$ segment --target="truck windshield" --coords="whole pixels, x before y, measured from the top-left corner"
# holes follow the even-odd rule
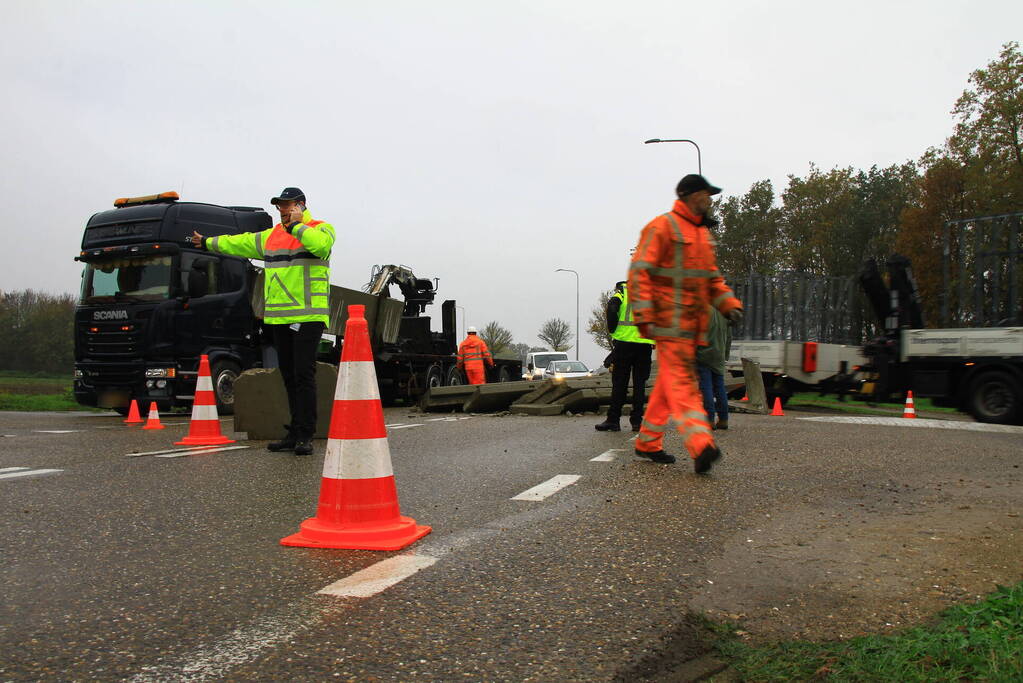
[[[551,361],[560,360],[558,361],[566,359],[566,354],[562,353],[553,353],[551,354],[538,354],[533,357],[533,361],[534,367],[542,369],[547,367]]]
[[[169,297],[172,269],[172,256],[153,255],[144,257],[119,258],[88,263],[83,275],[81,303],[106,303],[118,301],[153,301],[164,300]]]

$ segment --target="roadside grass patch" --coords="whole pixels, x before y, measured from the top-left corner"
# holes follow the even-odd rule
[[[71,378],[62,376],[22,374],[9,371],[0,371],[0,411],[62,411],[91,409],[78,404],[74,399]]]
[[[841,401],[835,396],[822,396],[813,392],[794,393],[785,406],[823,408],[856,414],[885,415],[901,414],[904,408],[904,403],[886,403],[870,404],[850,397],[845,401]],[[914,406],[917,411],[954,414],[960,412],[955,408],[935,406],[930,399],[920,398],[914,398]]]
[[[1012,587],[1001,587],[977,603],[953,606],[939,614],[936,623],[891,635],[859,637],[848,641],[817,643],[803,641],[785,642],[758,647],[744,643],[736,636],[734,627],[717,624],[710,626],[717,635],[716,648],[745,681],[872,681],[887,680],[905,682],[983,681],[1006,682],[1023,680],[1023,586],[1022,582]]]

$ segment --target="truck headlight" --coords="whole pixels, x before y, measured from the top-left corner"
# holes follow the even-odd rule
[[[176,375],[176,368],[148,368],[145,373],[146,378],[174,378]]]
[[[76,379],[81,379],[85,376],[84,375],[83,371],[79,369],[75,369],[73,372],[73,378]]]

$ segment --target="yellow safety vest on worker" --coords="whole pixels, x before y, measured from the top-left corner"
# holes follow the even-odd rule
[[[206,238],[205,245],[208,251],[247,258],[262,259],[265,263],[265,279],[264,286],[265,302],[264,321],[269,324],[289,324],[307,322],[322,322],[329,325],[329,258],[335,238],[335,229],[328,223],[312,219],[310,212],[305,209],[301,224],[294,227],[290,233],[279,223],[272,228],[261,232],[219,236]]]
[[[616,291],[613,297],[621,299],[621,303],[618,313],[618,322],[616,328],[611,334],[612,338],[616,340],[625,342],[655,344],[653,340],[643,338],[640,334],[634,320],[631,304],[628,296],[627,285],[622,285],[621,291]]]

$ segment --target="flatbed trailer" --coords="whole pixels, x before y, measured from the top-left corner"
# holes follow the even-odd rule
[[[742,377],[742,359],[747,358],[759,364],[769,403],[779,396],[784,404],[797,391],[826,391],[845,392],[850,391],[855,387],[854,374],[866,360],[861,347],[852,345],[830,344],[807,341],[777,340],[733,340],[729,357],[726,362],[726,371],[733,377]]]

